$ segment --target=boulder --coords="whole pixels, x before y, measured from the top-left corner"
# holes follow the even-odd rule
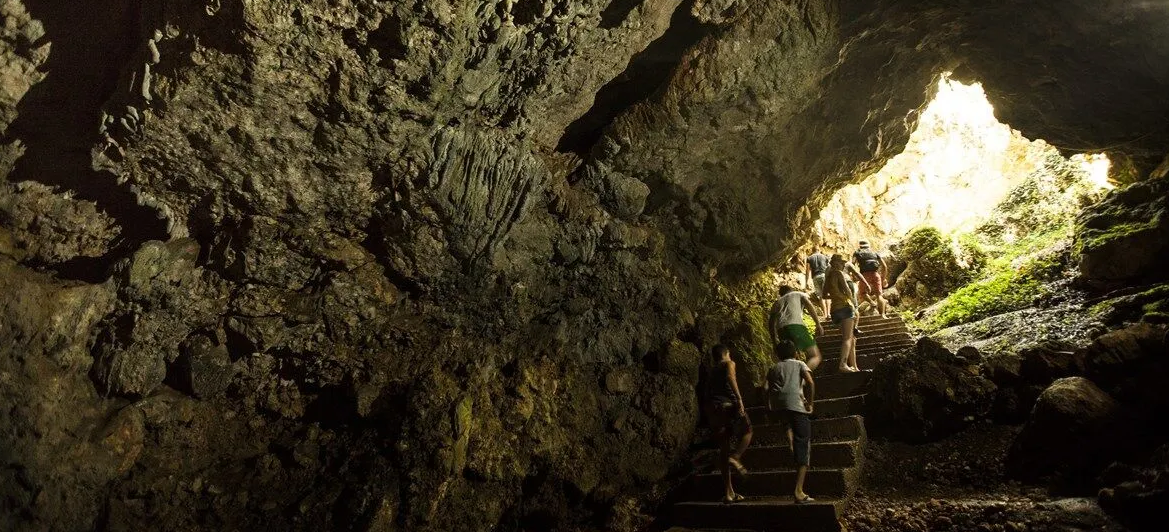
[[[1013,386],[1021,381],[1022,371],[1022,358],[1018,353],[1007,351],[986,355],[982,361],[983,374],[992,380],[997,386]]]
[[[885,432],[892,436],[912,441],[934,440],[957,432],[990,412],[994,401],[995,385],[981,373],[979,366],[962,357],[957,356],[933,339],[923,338],[918,343],[914,353],[890,356],[879,363],[870,382],[867,408],[870,419],[869,428],[875,433]]]
[[[1019,351],[1021,377],[1029,384],[1046,385],[1059,378],[1082,375],[1084,371],[1083,353],[1077,351],[1074,346],[1065,342],[1055,341],[1045,341],[1033,346],[1027,347]]]
[[[1124,442],[1131,453],[1147,453],[1169,440],[1169,427],[1164,421],[1169,410],[1169,395],[1164,392],[1169,379],[1169,343],[1166,338],[1169,326],[1141,323],[1100,336],[1084,350],[1086,376],[1123,404],[1133,437]]]
[[[657,370],[666,374],[686,378],[689,382],[698,383],[700,365],[703,358],[702,354],[694,344],[675,339],[657,355]]]
[[[1163,512],[1169,504],[1169,445],[1163,445],[1154,453],[1147,464],[1137,467],[1116,463],[1112,464],[1101,476],[1103,487],[1097,495],[1101,508],[1125,525],[1138,532],[1163,530],[1164,525]]]
[[[195,397],[204,399],[218,396],[226,390],[234,373],[233,365],[225,345],[217,344],[214,339],[202,334],[196,334],[188,338],[180,348],[181,354],[174,365],[177,388]]]
[[[1141,323],[1132,326],[1107,333],[1097,338],[1080,353],[1084,360],[1086,376],[1122,401],[1146,405],[1160,409],[1169,408],[1169,400],[1164,392],[1164,386],[1169,380],[1169,358],[1167,337],[1169,326]]]
[[[1075,487],[1084,487],[1109,463],[1110,451],[1119,437],[1114,431],[1121,407],[1112,397],[1090,381],[1082,377],[1068,377],[1056,381],[1040,395],[1027,422],[1012,445],[1006,461],[1008,475],[1021,480],[1034,481],[1047,477],[1057,477]]]
[[[963,257],[937,229],[932,227],[922,227],[911,232],[898,245],[898,255],[908,264],[898,277],[895,285],[899,296],[908,302],[927,303],[938,300],[972,280],[976,269],[972,267],[976,262]]]
[[[1104,200],[1086,209],[1077,220],[1076,233],[1076,249],[1080,255],[1079,266],[1080,281],[1092,287],[1109,288],[1167,279],[1169,271],[1164,265],[1164,258],[1169,251],[1169,179],[1161,178],[1139,182],[1117,190]]]

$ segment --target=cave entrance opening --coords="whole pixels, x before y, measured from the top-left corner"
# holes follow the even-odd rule
[[[939,272],[921,271],[908,283],[897,283],[904,308],[918,308],[934,303],[957,288],[1009,269],[1018,270],[1037,258],[1065,252],[1070,246],[1076,213],[1114,186],[1108,180],[1111,163],[1104,154],[1079,154],[1068,157],[1043,140],[1030,140],[997,120],[981,84],[956,82],[947,72],[938,79],[934,98],[925,106],[903,152],[889,160],[883,168],[856,183],[839,189],[822,210],[810,238],[827,252],[851,253],[862,239],[870,240],[876,250],[909,261],[928,254]]]

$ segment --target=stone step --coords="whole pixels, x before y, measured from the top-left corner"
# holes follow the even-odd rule
[[[877,334],[900,332],[910,333],[906,326],[899,324],[874,325],[870,326],[868,324],[862,323],[860,327],[862,334],[859,338],[863,338],[870,335]],[[838,329],[826,330],[815,338],[819,341],[826,341],[834,339],[838,339],[842,337],[842,333]]]
[[[796,474],[795,470],[753,470],[744,475],[736,475],[734,482],[735,491],[746,496],[789,496],[794,489]],[[845,498],[855,490],[858,468],[817,469],[813,468],[808,471],[805,480],[805,492],[815,497]],[[693,476],[683,501],[718,501],[724,494],[723,480],[720,473],[706,473]]]
[[[858,395],[826,399],[817,399],[814,404],[813,417],[818,418],[832,418],[859,415],[864,415],[864,395]],[[747,407],[747,413],[753,424],[760,420],[766,420],[773,423],[780,421],[779,413],[770,413],[765,405]]]
[[[858,415],[862,415],[865,411],[864,395],[857,395],[855,396],[818,400],[815,401],[813,412],[813,416],[831,418]]]
[[[866,334],[865,336],[857,338],[857,348],[877,345],[900,341],[908,341],[915,342],[913,336],[907,332],[894,332],[886,334]],[[838,337],[837,339],[825,341],[817,341],[817,345],[820,349],[822,353],[840,349],[842,342]]]
[[[823,364],[813,373],[816,384],[816,398],[820,400],[851,396],[865,393],[867,383],[871,376],[871,371],[865,371],[853,373],[839,373],[835,372],[829,373],[823,370]],[[753,388],[748,390],[743,390],[745,403],[754,407],[748,408],[749,412],[756,412],[761,408],[765,408],[767,403],[766,388]]]
[[[813,419],[811,425],[812,439],[813,443],[861,440],[866,436],[863,420],[860,416],[847,416],[845,417]],[[781,445],[786,446],[786,426],[781,423],[777,423],[778,415],[769,413],[751,417],[753,424],[753,445]]]
[[[874,369],[880,360],[897,353],[911,349],[907,347],[905,348],[887,350],[875,353],[867,354],[863,354],[858,351],[857,364],[861,370],[870,370]],[[814,377],[826,376],[838,373],[839,363],[839,357],[835,357],[823,359],[820,365],[814,373]]]
[[[897,341],[871,346],[858,346],[856,353],[858,357],[865,356],[882,355],[880,356],[889,355],[900,352],[913,350],[916,344],[911,341]],[[821,351],[822,357],[826,359],[830,358],[834,359],[839,358],[840,352],[839,347],[829,351]]]
[[[862,329],[865,324],[879,326],[894,324],[899,325],[905,325],[905,322],[898,316],[891,316],[887,318],[882,318],[875,316],[863,316],[861,319]],[[831,322],[830,318],[824,318],[822,322],[826,331],[839,330],[839,326]]]
[[[810,455],[810,463],[817,468],[847,468],[859,465],[863,440],[858,439],[850,441],[840,441],[813,443]],[[797,468],[789,446],[785,441],[782,445],[753,445],[743,454],[742,463],[750,470],[788,470]]]
[[[838,520],[845,504],[840,499],[819,498],[813,503],[797,505],[788,497],[752,497],[734,504],[726,504],[716,501],[694,501],[675,504],[672,510],[672,525],[684,527],[721,530],[736,529],[766,530],[770,532],[837,532],[841,530]]]
[[[871,370],[852,373],[839,373],[822,376],[814,375],[816,394],[816,400],[829,399],[859,395],[866,392],[867,385],[872,375]]]

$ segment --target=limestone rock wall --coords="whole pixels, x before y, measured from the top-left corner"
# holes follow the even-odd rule
[[[918,109],[943,70],[986,79],[989,94],[1010,94],[1010,124],[1059,146],[1072,136],[1099,147],[1127,137],[1136,161],[1166,136],[1132,128],[1130,108],[1145,116],[1166,109],[1165,101],[1095,84],[1092,70],[1060,69],[1055,89],[1028,100],[1034,78],[999,54],[994,62],[968,55],[1013,50],[1015,38],[1046,39],[1051,20],[1027,18],[1035,6],[904,2],[527,0],[418,2],[241,0],[110,2],[86,11],[62,0],[7,0],[3,5],[3,168],[11,185],[0,189],[1,326],[6,408],[0,441],[9,481],[0,484],[5,529],[77,528],[455,530],[634,526],[630,513],[651,512],[655,489],[682,457],[696,424],[701,352],[743,328],[723,309],[728,285],[789,254],[832,191],[877,167],[904,146]],[[1145,47],[1111,71],[1162,87],[1157,58],[1169,57],[1155,12],[1139,17],[1084,20],[1063,33],[1066,48],[1088,55],[1114,33]],[[1098,90],[1094,98],[1128,97],[1124,109],[1095,108],[1091,129],[1081,128],[1080,87]],[[1022,32],[987,32],[986,20],[1019,22]],[[1064,48],[1035,45],[1027,56],[1064,55]]]

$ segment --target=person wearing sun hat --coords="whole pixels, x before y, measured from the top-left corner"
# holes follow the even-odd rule
[[[842,336],[839,372],[854,372],[859,371],[856,364],[854,324],[857,313],[852,300],[852,294],[845,271],[846,261],[842,254],[833,254],[830,260],[830,268],[825,281],[825,295],[831,299],[830,310],[830,316],[833,322],[838,325]]]

